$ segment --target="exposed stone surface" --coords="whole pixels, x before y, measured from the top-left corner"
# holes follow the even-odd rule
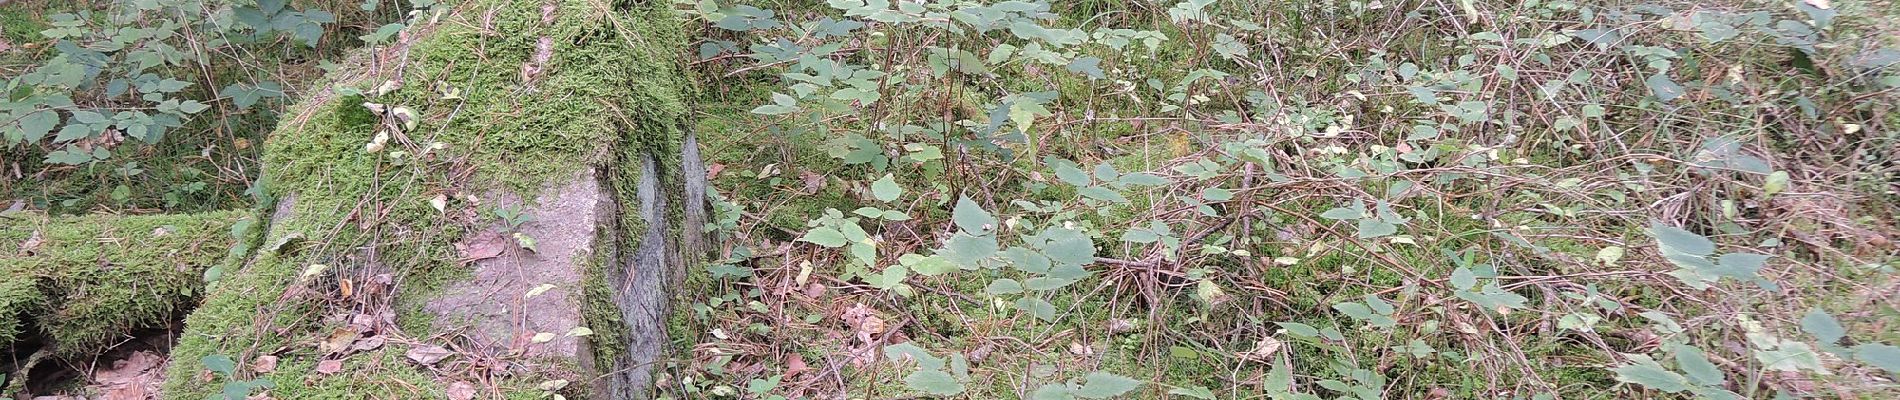
[[[507,247],[499,256],[470,262],[472,276],[449,285],[426,303],[425,309],[435,315],[434,326],[444,332],[463,332],[484,347],[496,349],[524,349],[529,357],[547,357],[591,361],[591,355],[583,352],[585,337],[568,335],[577,327],[583,327],[581,282],[586,272],[586,262],[593,259],[602,244],[596,242],[603,227],[611,227],[616,217],[612,193],[603,188],[595,172],[589,168],[559,187],[550,188],[534,201],[526,202],[505,193],[494,194],[500,207],[517,207],[535,219],[520,226],[518,232],[534,239],[536,250],[522,248],[510,237],[509,227],[497,223],[474,235],[473,241],[504,241]],[[533,336],[544,333],[555,335],[551,341],[532,344]]]

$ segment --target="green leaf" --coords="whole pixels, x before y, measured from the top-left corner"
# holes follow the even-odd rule
[[[835,228],[826,226],[811,229],[798,240],[814,243],[827,248],[836,248],[844,246],[848,242],[843,233]]]
[[[1130,378],[1102,371],[1097,371],[1085,375],[1086,382],[1074,394],[1080,397],[1094,399],[1103,399],[1121,395],[1139,388],[1144,382]]]
[[[1458,267],[1452,273],[1450,279],[1450,283],[1456,288],[1460,290],[1468,290],[1477,284],[1477,279],[1474,273],[1469,268],[1463,267]]]
[[[1056,383],[1049,383],[1041,386],[1030,395],[1031,400],[1071,400],[1075,398],[1070,389],[1066,386]]]
[[[1110,202],[1120,204],[1126,204],[1131,201],[1112,189],[1100,186],[1091,186],[1078,189],[1078,193],[1086,197],[1096,200]]]
[[[915,254],[906,254],[900,257],[900,263],[907,266],[913,271],[919,274],[927,276],[935,276],[958,270],[958,266],[941,256],[923,256]]]
[[[1764,193],[1771,196],[1783,191],[1787,188],[1790,179],[1789,174],[1785,171],[1774,171],[1767,176],[1764,182],[1763,187]]]
[[[1023,285],[1014,279],[1003,278],[992,281],[985,289],[986,293],[993,295],[1018,294],[1024,291]]]
[[[1710,361],[1700,349],[1687,345],[1678,345],[1674,355],[1677,366],[1687,374],[1689,381],[1701,386],[1720,386],[1724,380],[1724,376],[1720,369]]]
[[[1147,186],[1162,186],[1171,183],[1168,179],[1154,174],[1143,172],[1139,172],[1122,175],[1120,180],[1122,184],[1126,185]]]
[[[1781,341],[1775,350],[1756,350],[1754,354],[1756,358],[1764,364],[1764,369],[1793,372],[1805,369],[1815,371],[1825,371],[1818,354],[1812,347],[1805,343],[1792,341]]]
[[[1649,77],[1645,80],[1645,84],[1658,99],[1664,102],[1668,102],[1685,94],[1686,90],[1679,84],[1670,79],[1665,73],[1659,73]]]
[[[1063,264],[1076,265],[1091,264],[1094,260],[1094,254],[1096,250],[1091,239],[1080,231],[1070,228],[1052,227],[1043,233],[1049,240],[1047,244],[1042,250],[1052,261]]]
[[[1617,374],[1615,378],[1619,381],[1638,384],[1649,389],[1672,393],[1682,392],[1690,388],[1686,378],[1651,362],[1625,366],[1611,369]]]
[[[999,248],[997,241],[993,236],[975,236],[962,232],[953,235],[946,245],[946,250],[938,254],[958,266],[975,267],[983,260],[995,255]]]
[[[1649,231],[1652,236],[1656,238],[1660,246],[1666,251],[1697,256],[1707,256],[1715,251],[1715,244],[1705,237],[1689,231],[1674,227],[1663,225],[1659,222],[1655,222],[1650,226]]]
[[[1585,29],[1566,32],[1569,34],[1592,44],[1603,46],[1607,46],[1612,45],[1622,40],[1622,35],[1614,29]]]
[[[944,366],[945,362],[942,358],[932,355],[928,351],[909,342],[887,346],[883,348],[886,358],[897,360],[901,359],[908,358],[917,362],[920,369],[931,370],[941,370]]]
[[[1328,219],[1337,220],[1356,219],[1363,218],[1366,213],[1362,210],[1357,210],[1341,207],[1336,207],[1323,212],[1320,217]]]
[[[1099,65],[1103,59],[1091,56],[1078,58],[1069,63],[1065,68],[1069,71],[1086,75],[1094,79],[1098,79],[1105,78],[1105,73]]]
[[[1199,386],[1189,386],[1187,387],[1177,387],[1172,389],[1167,392],[1168,394],[1177,395],[1207,400],[1216,400],[1216,395],[1210,389]]]
[[[1728,253],[1717,258],[1717,268],[1708,268],[1706,271],[1717,275],[1741,279],[1751,279],[1756,277],[1759,270],[1763,268],[1766,260],[1772,256],[1750,253]]]
[[[1382,221],[1367,219],[1359,221],[1357,225],[1357,237],[1362,239],[1369,238],[1374,238],[1386,236],[1396,233],[1398,229],[1397,225]]]
[[[1891,373],[1900,374],[1900,347],[1885,344],[1869,343],[1853,347],[1855,358],[1864,363],[1887,371]]]
[[[1813,308],[1800,319],[1800,326],[1802,330],[1811,334],[1818,338],[1821,343],[1830,344],[1836,343],[1846,336],[1846,331],[1836,318],[1819,308]]]
[[[230,356],[213,354],[205,356],[201,358],[201,362],[207,370],[220,373],[228,377],[235,372],[236,364]]]
[[[1045,300],[1031,297],[1025,297],[1017,300],[1015,304],[1017,309],[1028,312],[1045,322],[1054,322],[1056,318],[1056,309],[1054,305]]]
[[[1058,179],[1073,186],[1082,187],[1086,187],[1092,185],[1092,179],[1088,173],[1067,160],[1053,160],[1052,162],[1054,171]]]
[[[1345,302],[1332,305],[1334,309],[1356,320],[1366,320],[1372,318],[1373,314],[1372,310],[1364,304],[1353,302]]]
[[[1319,331],[1315,328],[1307,324],[1294,322],[1277,322],[1276,324],[1287,331],[1290,334],[1302,337],[1319,337]]]
[[[873,196],[880,201],[887,202],[893,201],[903,194],[904,190],[894,182],[894,176],[890,174],[886,175],[872,183],[871,188]]]
[[[997,219],[966,196],[961,196],[953,209],[952,218],[955,224],[965,232],[976,235],[985,235],[996,230]]]
[[[907,376],[904,381],[910,388],[940,396],[952,396],[962,393],[965,389],[962,383],[956,381],[952,375],[937,369],[922,369]]]

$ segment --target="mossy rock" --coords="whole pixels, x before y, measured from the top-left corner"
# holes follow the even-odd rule
[[[7,346],[34,334],[59,357],[91,356],[126,337],[136,329],[163,326],[193,304],[203,289],[203,272],[226,256],[232,245],[231,226],[248,214],[239,211],[181,215],[125,216],[105,215],[53,216],[25,211],[0,216],[0,346]]]
[[[223,382],[271,380],[276,398],[446,398],[452,384],[493,381],[492,395],[532,398],[556,392],[570,398],[645,398],[648,367],[661,348],[671,284],[702,246],[694,238],[703,218],[703,173],[688,126],[691,85],[679,61],[687,39],[670,1],[472,0],[421,17],[395,44],[357,54],[327,85],[353,90],[317,90],[289,111],[265,143],[260,203],[274,205],[250,253],[218,267],[204,304],[190,315],[168,371],[166,398],[198,399],[213,393]],[[240,368],[213,373],[202,361],[209,356],[231,357]],[[273,368],[248,367],[267,355],[278,360]],[[447,358],[415,357],[440,348]]]

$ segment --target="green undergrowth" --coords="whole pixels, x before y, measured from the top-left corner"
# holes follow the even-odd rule
[[[135,3],[83,0],[15,2],[0,10],[0,26],[14,50],[0,53],[0,76],[6,76],[9,96],[1,101],[9,122],[33,109],[56,116],[51,133],[23,138],[16,126],[8,126],[0,156],[27,173],[23,178],[0,184],[0,194],[55,213],[80,213],[104,209],[183,213],[242,208],[247,200],[243,194],[262,169],[257,163],[265,137],[287,106],[351,50],[367,45],[370,31],[405,14],[405,6],[338,0],[195,1]],[[74,122],[80,112],[95,112],[115,118],[116,129],[83,134],[89,124]],[[68,59],[87,65],[82,80],[40,79],[43,72],[66,67]],[[276,10],[262,23],[239,17],[261,8]],[[310,38],[298,18],[321,14],[310,22],[316,36]],[[163,127],[164,134],[144,135],[143,123]],[[133,68],[153,56],[166,62]],[[252,23],[280,26],[259,32]],[[179,88],[155,89],[159,80]],[[181,101],[195,111],[180,114]],[[224,16],[212,22],[197,15]],[[72,149],[91,155],[74,158]]]
[[[478,377],[434,376],[401,357],[404,347],[347,357],[342,370],[334,374],[307,374],[321,357],[308,346],[332,329],[332,317],[349,315],[351,299],[334,294],[336,278],[374,271],[392,272],[399,286],[393,300],[399,332],[384,332],[425,342],[439,340],[418,304],[468,272],[456,266],[455,242],[494,220],[491,192],[511,192],[528,199],[587,168],[603,168],[632,158],[631,154],[678,140],[677,122],[684,112],[672,49],[655,43],[668,43],[667,9],[643,5],[627,7],[584,1],[561,2],[544,23],[541,2],[495,0],[439,7],[420,19],[441,21],[408,28],[415,41],[370,49],[355,58],[403,56],[401,71],[371,66],[330,75],[329,82],[289,111],[265,144],[262,205],[284,200],[286,209],[267,223],[262,244],[247,260],[227,265],[203,306],[188,319],[165,389],[169,398],[199,398],[208,392],[201,357],[227,354],[241,365],[268,352],[282,357],[284,367],[270,373],[239,372],[237,378],[262,378],[277,382],[280,398],[352,398],[393,386],[405,398],[441,398],[443,382]],[[498,375],[503,392],[532,397],[549,374]],[[446,213],[430,205],[435,197]],[[638,178],[631,172],[614,179]]]
[[[699,78],[718,88],[700,117],[728,212],[719,225],[732,240],[724,260],[694,272],[692,316],[675,328],[691,352],[666,383],[680,397],[788,398],[934,396],[952,398],[1658,398],[1887,397],[1895,393],[1894,308],[1865,297],[1894,291],[1896,266],[1890,161],[1899,40],[1874,28],[1895,20],[1892,10],[1872,3],[1345,2],[842,2],[700,1]],[[1075,249],[1022,243],[1048,229],[1081,231],[1097,259],[1079,280],[1026,294],[1016,286],[1041,274],[1004,248],[1021,245],[1050,255]],[[867,310],[898,330],[864,338],[859,318]],[[893,348],[929,355],[869,359]]]
[[[31,341],[45,346],[61,357],[92,356],[123,342],[136,329],[163,327],[186,311],[202,296],[203,272],[223,259],[234,241],[229,228],[246,215],[236,212],[146,216],[91,215],[51,217],[36,213],[20,212],[0,215],[0,333],[0,345],[9,345],[31,335],[43,339]]]

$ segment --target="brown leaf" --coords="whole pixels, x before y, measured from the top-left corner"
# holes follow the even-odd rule
[[[457,381],[450,384],[445,392],[450,400],[469,400],[475,397],[476,391],[474,387],[471,383],[464,381]]]
[[[461,254],[461,263],[465,264],[481,260],[498,257],[510,246],[510,241],[499,233],[485,230],[464,242],[455,245]]]
[[[406,352],[406,356],[410,359],[424,365],[432,365],[454,354],[454,353],[447,349],[439,346],[428,345],[430,346],[420,346],[412,348]]]
[[[258,373],[265,374],[272,372],[276,369],[279,359],[279,357],[266,355],[257,357],[253,362],[253,370]]]
[[[785,372],[785,377],[788,378],[794,377],[804,372],[807,372],[812,370],[803,359],[801,354],[793,353],[787,362],[787,368]]]
[[[325,339],[318,343],[318,349],[320,353],[325,355],[339,353],[349,349],[357,340],[361,334],[355,329],[346,327],[336,329]]]
[[[339,372],[343,366],[342,360],[322,360],[317,365],[314,371],[325,376]]]
[[[382,336],[374,336],[366,338],[360,339],[354,342],[351,346],[351,350],[359,352],[373,350],[382,346],[385,341]]]

